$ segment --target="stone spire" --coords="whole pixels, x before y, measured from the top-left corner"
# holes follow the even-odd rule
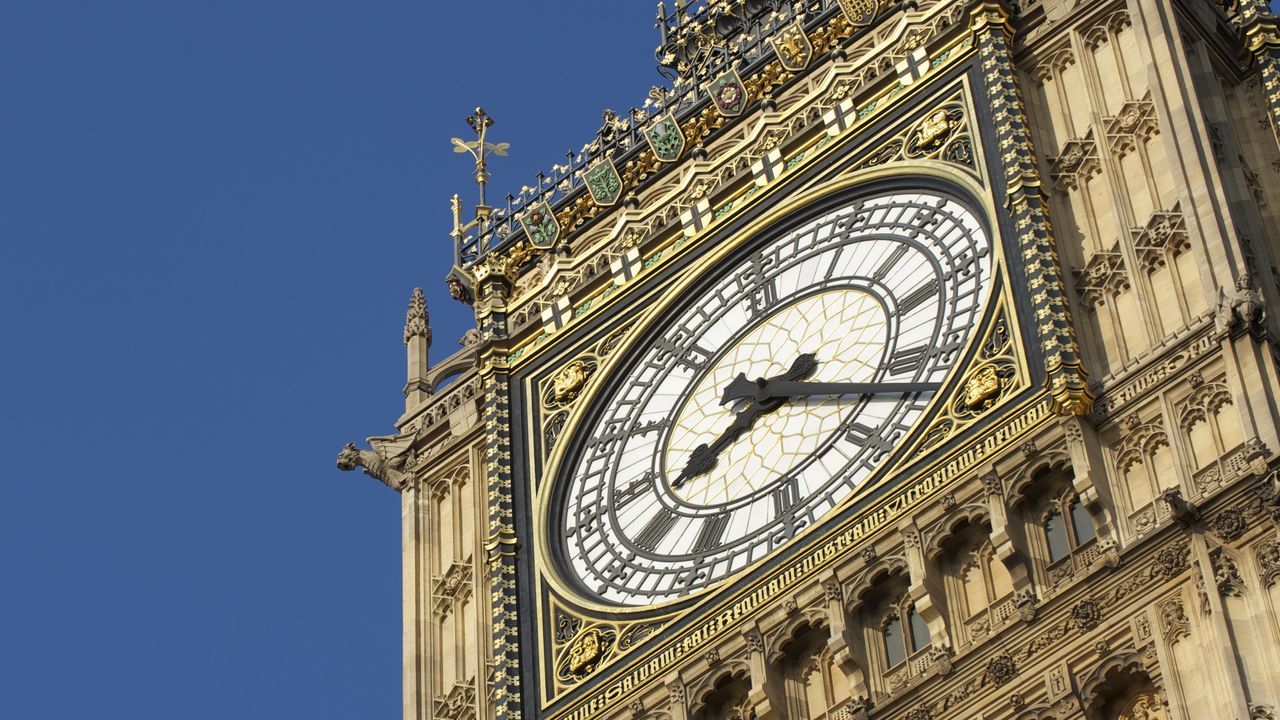
[[[407,351],[408,377],[404,392],[406,400],[406,412],[411,410],[431,396],[431,388],[428,376],[429,364],[428,353],[432,337],[424,294],[421,288],[414,288],[407,310],[404,332],[404,341]]]
[[[430,346],[432,336],[428,311],[426,305],[425,298],[422,288],[415,288],[412,293],[407,310],[404,332],[404,342],[407,346],[414,337],[425,338],[426,346]]]

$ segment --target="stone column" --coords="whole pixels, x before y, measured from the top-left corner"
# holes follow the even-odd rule
[[[1259,68],[1273,133],[1280,145],[1280,22],[1272,12],[1266,0],[1241,0],[1239,8],[1241,28],[1247,46]]]
[[[1204,533],[1193,533],[1191,537],[1191,554],[1193,575],[1200,593],[1201,610],[1207,615],[1203,620],[1211,638],[1210,645],[1216,652],[1216,664],[1224,676],[1216,684],[1212,678],[1202,678],[1206,686],[1220,685],[1222,694],[1227,696],[1231,710],[1237,718],[1247,718],[1251,715],[1242,677],[1238,663],[1241,659],[1227,622],[1214,565]]]
[[[1011,533],[1007,502],[1002,481],[992,465],[987,465],[979,469],[979,478],[984,488],[984,493],[990,516],[992,529],[990,537],[995,553],[995,557],[1001,561],[1009,573],[1021,616],[1026,621],[1034,620],[1036,599],[1032,580],[1025,557],[1014,540],[1014,535],[1019,533],[1016,529]]]
[[[1119,535],[1114,525],[1111,508],[1116,507],[1102,456],[1102,443],[1092,426],[1081,417],[1067,417],[1060,420],[1059,425],[1063,430],[1072,466],[1074,488],[1081,502],[1094,520],[1098,543],[1108,564],[1113,567],[1119,563]]]
[[[512,286],[511,270],[505,258],[495,253],[490,253],[477,262],[474,271],[477,289],[475,308],[480,337],[479,358],[479,376],[483,394],[483,416],[485,439],[484,460],[488,514],[485,548],[488,564],[493,662],[493,720],[519,720],[522,716],[522,672],[518,613],[517,568],[517,544],[515,526],[511,453],[510,380],[507,358],[510,352],[507,329],[506,302]]]
[[[668,679],[667,686],[668,699],[667,708],[673,720],[689,720],[690,716],[688,711],[687,694],[685,686],[678,676]]]
[[[429,398],[432,392],[428,379],[429,362],[428,355],[432,337],[428,313],[422,288],[414,288],[407,310],[404,332],[404,341],[407,353],[407,382],[404,389],[406,413],[410,412]]]
[[[757,720],[778,720],[778,715],[775,711],[767,691],[768,680],[767,676],[768,666],[764,645],[764,639],[758,628],[752,628],[744,633],[750,670],[751,688],[748,697],[748,701],[753,708]]]
[[[1092,404],[1075,329],[1071,316],[1061,264],[1057,252],[1029,128],[1030,124],[1020,92],[1011,46],[1013,31],[1005,2],[980,2],[971,10],[970,25],[981,66],[981,95],[990,104],[996,138],[1006,176],[999,180],[1007,211],[1016,229],[1021,252],[1014,260],[1015,272],[1020,269],[1031,294],[1034,323],[1045,359],[1048,385],[1057,412],[1064,414],[1089,414]]]
[[[843,588],[838,576],[833,571],[823,583],[825,598],[825,606],[829,631],[828,648],[836,668],[843,672],[852,698],[867,697],[869,693],[864,672],[857,659],[860,652],[861,643],[855,640],[856,645],[852,647],[849,641],[850,630],[843,602]],[[858,632],[856,626],[852,632]]]
[[[430,713],[432,696],[431,675],[431,652],[435,623],[431,622],[432,612],[431,604],[430,531],[430,493],[422,490],[417,483],[410,481],[401,492],[402,506],[402,558],[403,706],[404,720],[428,720]]]
[[[929,627],[931,645],[939,649],[951,647],[945,614],[945,593],[938,584],[924,555],[920,531],[912,519],[908,519],[899,525],[899,531],[903,538],[909,571],[910,581],[908,592],[916,611]],[[904,632],[910,632],[909,628],[904,625]]]

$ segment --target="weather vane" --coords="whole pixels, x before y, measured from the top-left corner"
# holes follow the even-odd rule
[[[456,193],[452,198],[452,207],[454,219],[454,237],[459,240],[468,231],[477,227],[483,232],[493,209],[487,205],[485,191],[488,178],[487,160],[490,155],[505,157],[510,143],[492,143],[485,140],[488,128],[492,126],[494,121],[480,106],[472,113],[465,121],[476,134],[477,139],[473,141],[464,141],[460,138],[454,137],[452,141],[455,153],[470,153],[475,161],[475,178],[479,192],[479,203],[475,206],[475,218],[464,226],[461,221],[461,209],[459,197]]]

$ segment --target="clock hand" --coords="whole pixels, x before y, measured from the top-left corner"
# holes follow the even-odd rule
[[[740,375],[725,388],[722,404],[734,400],[748,398],[761,402],[777,399],[819,395],[836,395],[855,394],[859,395],[892,394],[933,391],[940,387],[940,383],[923,382],[919,383],[861,383],[839,382],[804,382],[772,379],[752,381],[747,379],[744,374]]]
[[[689,479],[709,471],[715,466],[720,452],[742,434],[751,428],[757,418],[773,408],[768,408],[758,405],[752,405],[736,414],[733,423],[710,444],[700,444],[691,452],[684,468],[676,479],[671,483],[673,488],[679,488]]]
[[[758,418],[776,409],[783,404],[785,396],[772,399],[761,399],[735,414],[734,422],[710,444],[701,444],[692,451],[684,469],[672,483],[672,487],[678,489],[689,479],[709,471],[714,467],[721,451],[729,445],[738,437],[750,429]],[[795,381],[809,376],[816,368],[816,357],[811,354],[802,354],[793,363],[788,372],[760,381],[766,384],[773,381]]]

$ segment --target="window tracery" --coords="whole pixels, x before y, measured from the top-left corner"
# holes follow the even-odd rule
[[[1169,439],[1160,416],[1144,422],[1138,415],[1131,415],[1122,422],[1125,428],[1124,435],[1115,447],[1115,464],[1124,489],[1122,496],[1132,532],[1141,536],[1153,529],[1166,512],[1162,504],[1153,502],[1166,489],[1178,487],[1180,483]]]
[[[1197,373],[1190,378],[1194,390],[1176,404],[1178,428],[1182,433],[1189,451],[1193,484],[1199,492],[1218,485],[1224,477],[1234,477],[1244,459],[1231,457],[1244,444],[1244,433],[1239,414],[1234,406],[1229,388],[1221,381],[1207,382]]]
[[[1095,520],[1082,503],[1074,487],[1072,470],[1066,462],[1043,466],[1033,474],[1031,482],[1024,486],[1019,497],[1019,505],[1024,519],[1029,550],[1047,588],[1052,588],[1090,567],[1102,557],[1098,547]]]

